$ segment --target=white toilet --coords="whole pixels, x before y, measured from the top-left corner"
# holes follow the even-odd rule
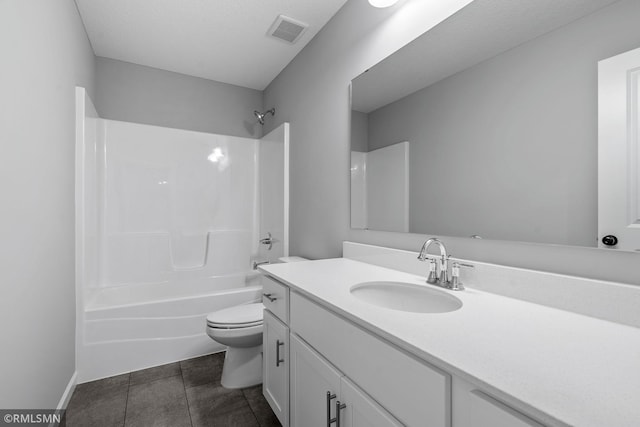
[[[207,317],[207,334],[215,341],[228,346],[225,357],[221,381],[222,385],[227,388],[242,388],[260,384],[262,380],[262,361],[263,303],[253,303],[233,307],[210,313]]]
[[[244,388],[262,383],[262,357],[263,311],[264,307],[262,303],[254,303],[236,306],[210,313],[207,317],[207,334],[215,341],[228,346],[225,357],[221,381],[222,385],[226,388]],[[307,260],[300,257],[282,257],[280,262],[294,262]]]

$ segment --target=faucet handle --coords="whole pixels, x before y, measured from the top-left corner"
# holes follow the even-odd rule
[[[427,279],[426,282],[430,284],[434,284],[438,283],[438,279],[439,279],[437,271],[437,260],[434,258],[428,258],[429,260],[429,274]]]
[[[463,290],[465,289],[463,284],[460,280],[460,267],[471,268],[476,268],[472,265],[463,263],[456,261],[454,261],[452,265],[452,269],[451,273],[452,277],[449,289],[456,291]]]
[[[471,264],[468,264],[457,261],[454,261],[452,266],[454,267],[458,267],[475,268],[475,266]]]
[[[260,243],[264,245],[268,245],[268,250],[271,250],[275,240],[270,232],[267,232],[267,237],[265,238],[260,239],[259,242]]]

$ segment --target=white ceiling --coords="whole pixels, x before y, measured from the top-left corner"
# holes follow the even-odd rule
[[[75,0],[96,55],[250,88],[263,90],[314,36],[343,5],[348,0]],[[281,14],[308,24],[308,29],[296,43],[292,45],[266,35],[276,17]]]

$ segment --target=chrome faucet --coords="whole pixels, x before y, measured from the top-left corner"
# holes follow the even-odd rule
[[[454,291],[460,291],[465,289],[463,284],[460,280],[460,267],[475,268],[470,264],[466,264],[457,260],[453,261],[451,279],[449,278],[448,265],[450,257],[447,253],[444,243],[435,237],[425,241],[418,256],[418,260],[423,261],[430,260],[430,272],[426,281],[430,284],[434,284]],[[438,274],[437,270],[437,259],[433,257],[429,257],[427,253],[431,244],[437,245],[440,250],[440,270]]]
[[[441,259],[440,262],[440,272],[434,274],[433,268],[427,280],[428,283],[437,284],[444,287],[449,287],[448,262],[449,258],[444,243],[437,238],[433,237],[424,242],[417,260],[423,261],[423,262],[427,260],[427,252],[432,243],[439,247]]]
[[[253,261],[253,270],[257,270],[258,266],[265,265],[265,264],[269,264],[272,262],[268,260],[266,261]]]

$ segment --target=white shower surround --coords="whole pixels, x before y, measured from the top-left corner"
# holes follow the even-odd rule
[[[76,99],[78,105],[76,202],[77,218],[77,371],[79,383],[223,350],[223,346],[210,339],[205,332],[205,318],[209,312],[240,304],[259,301],[262,278],[250,269],[251,262],[288,255],[286,229],[286,168],[274,167],[274,160],[281,159],[283,167],[288,149],[288,123],[282,126],[260,140],[166,128],[100,119],[83,88],[77,88]],[[270,230],[279,243],[267,252],[257,241]],[[278,197],[261,197],[260,192],[267,192]]]

